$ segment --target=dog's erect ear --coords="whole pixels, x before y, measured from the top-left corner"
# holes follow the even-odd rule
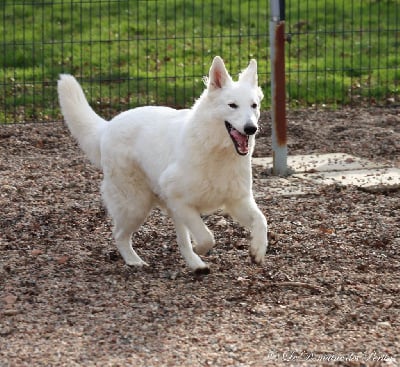
[[[209,75],[208,82],[207,84],[210,91],[222,88],[228,83],[230,83],[232,80],[230,76],[225,67],[223,60],[218,56],[216,56],[213,60],[210,70]]]
[[[257,86],[258,84],[257,65],[257,63],[255,59],[251,59],[249,64],[247,68],[239,75],[239,81],[242,82],[246,82],[251,84],[252,85]]]

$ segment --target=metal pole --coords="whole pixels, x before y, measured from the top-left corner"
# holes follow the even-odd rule
[[[286,113],[285,68],[285,32],[285,0],[270,0],[270,6],[271,14],[269,31],[270,35],[271,71],[271,83],[272,105],[271,111],[272,123],[272,138],[273,160],[273,174],[278,175],[288,175],[287,158],[287,130]]]

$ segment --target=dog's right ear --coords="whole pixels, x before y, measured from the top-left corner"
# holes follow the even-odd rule
[[[211,91],[222,88],[228,83],[232,82],[231,78],[225,67],[223,60],[218,55],[213,60],[209,73],[209,77],[207,82],[208,90]]]

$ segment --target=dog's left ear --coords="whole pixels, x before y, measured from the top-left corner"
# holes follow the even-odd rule
[[[241,82],[245,82],[249,83],[254,86],[258,86],[257,64],[257,63],[255,59],[251,59],[249,64],[247,68],[239,75],[239,81]]]

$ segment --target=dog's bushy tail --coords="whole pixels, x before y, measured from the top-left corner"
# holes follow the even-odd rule
[[[88,103],[83,91],[80,85],[74,77],[63,73],[58,81],[58,93],[61,110],[72,136],[76,139],[81,147],[93,164],[100,168],[101,166],[100,139],[107,122],[95,113]]]

